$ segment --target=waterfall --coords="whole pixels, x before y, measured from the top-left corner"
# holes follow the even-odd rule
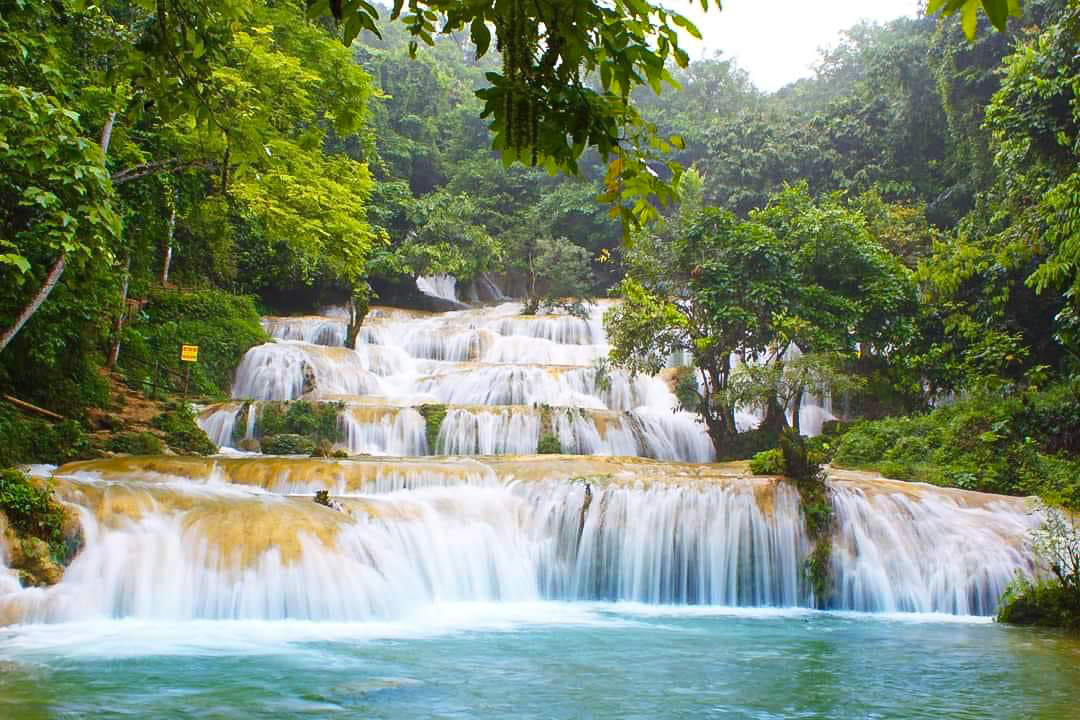
[[[59,584],[49,589],[17,588],[9,574],[0,572],[0,616],[33,623],[98,617],[353,620],[401,616],[414,606],[445,600],[486,601],[548,599],[771,607],[818,605],[803,571],[810,549],[795,489],[781,481],[734,474],[719,467],[598,459],[585,463],[532,458],[486,463],[465,460],[367,461],[274,460],[250,458],[130,458],[75,463],[52,477],[60,497],[79,508],[87,542]],[[835,591],[825,604],[840,610],[988,614],[995,610],[998,593],[1016,574],[1033,575],[1025,534],[1039,521],[1026,512],[1023,501],[900,483],[835,479],[830,487],[838,515],[832,562]],[[346,511],[340,512],[312,503],[311,492],[328,487]],[[585,482],[591,482],[593,498],[583,516]]]
[[[426,276],[421,276],[416,279],[416,283],[417,289],[424,294],[443,299],[456,302],[458,298],[456,288],[457,281],[454,276],[442,274],[444,275]]]

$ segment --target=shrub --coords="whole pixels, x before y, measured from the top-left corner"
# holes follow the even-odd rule
[[[840,466],[875,469],[891,477],[980,491],[1020,495],[1037,494],[1072,509],[1080,508],[1080,461],[1073,450],[1080,441],[1080,410],[1076,409],[1080,382],[1067,381],[1040,391],[1027,390],[1005,397],[983,393],[967,396],[924,415],[856,423],[836,441],[833,462]]]
[[[17,412],[5,403],[0,403],[0,467],[31,463],[63,464],[72,460],[88,457],[92,452],[88,438],[78,422],[71,420],[55,423],[28,417]]]
[[[447,409],[445,405],[437,404],[426,404],[419,407],[418,412],[425,418],[425,432],[428,450],[429,454],[435,454],[437,450],[437,446],[438,436],[441,425],[447,414]]]
[[[166,442],[171,449],[180,454],[195,455],[209,455],[217,452],[217,448],[202,429],[197,425],[194,412],[186,404],[176,403],[167,406],[167,410],[154,418],[151,424],[164,432]]]
[[[156,291],[151,294],[142,314],[125,328],[119,365],[123,368],[132,384],[139,385],[152,379],[155,362],[161,370],[170,369],[174,374],[168,382],[163,371],[159,376],[159,383],[168,384],[175,391],[181,391],[183,382],[177,376],[190,371],[189,393],[225,397],[231,384],[234,370],[247,350],[268,340],[257,313],[253,298],[214,289],[205,289],[194,292]],[[199,345],[198,363],[182,364],[179,359],[181,344]]]
[[[155,435],[147,432],[121,432],[111,436],[106,448],[113,452],[134,455],[158,455],[162,453],[163,449],[161,442]]]
[[[537,454],[562,454],[563,450],[560,441],[557,436],[550,434],[545,434],[540,438],[537,449]]]
[[[58,501],[54,499],[51,489],[39,487],[32,483],[29,477],[16,469],[0,469],[0,508],[12,528],[18,533],[38,538],[48,544],[52,558],[62,564],[67,561],[72,553],[65,545],[63,534],[64,512]]]
[[[1075,593],[1069,591],[1057,580],[1049,580],[1033,583],[1026,580],[1018,580],[1008,587],[1000,602],[997,618],[998,622],[1021,625],[1062,628],[1080,633],[1080,604]]]
[[[317,449],[314,441],[302,435],[285,433],[275,435],[263,437],[260,442],[262,453],[274,455],[310,455]]]
[[[763,451],[754,455],[750,462],[750,470],[756,475],[783,475],[785,470],[783,460],[783,456],[780,450],[777,448],[770,450]]]

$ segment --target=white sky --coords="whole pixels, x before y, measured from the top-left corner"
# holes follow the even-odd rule
[[[703,14],[698,3],[687,0],[664,0],[664,5],[693,19],[703,34],[703,44],[691,39],[686,48],[694,58],[720,51],[724,57],[735,58],[739,66],[749,73],[753,82],[762,90],[773,91],[810,73],[818,57],[818,48],[835,46],[841,32],[862,20],[884,22],[904,15],[915,16],[926,0],[723,0],[721,12],[711,1],[709,13]]]

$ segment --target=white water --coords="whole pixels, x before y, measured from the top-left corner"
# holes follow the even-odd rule
[[[48,590],[0,588],[0,617],[29,622],[86,620],[95,618],[360,620],[400,618],[422,606],[448,601],[526,601],[550,599],[767,607],[811,606],[815,601],[802,570],[809,550],[795,490],[775,481],[708,474],[694,481],[695,467],[605,462],[606,475],[592,475],[593,497],[583,524],[584,481],[567,479],[578,467],[537,460],[490,465],[457,461],[415,464],[297,461],[269,468],[270,460],[253,459],[155,466],[104,461],[87,463],[77,473],[55,478],[59,492],[80,507],[87,542],[60,584]],[[1020,501],[931,488],[841,481],[831,487],[840,527],[832,560],[837,591],[829,606],[839,610],[963,614],[990,614],[1002,589],[1017,574],[1032,574],[1023,537],[1036,521]],[[349,514],[314,505],[308,494],[329,486]]]
[[[427,277],[422,276],[417,278],[416,283],[417,287],[422,293],[439,298],[452,301],[457,301],[457,291],[456,286],[457,282],[454,276],[444,274]]]
[[[609,353],[601,316],[607,305],[599,304],[588,319],[563,315],[522,317],[520,303],[505,303],[496,307],[434,314],[374,308],[361,329],[356,350],[341,347],[346,327],[338,316],[265,319],[266,326],[277,341],[250,349],[238,367],[232,395],[238,400],[289,401],[301,398],[337,400],[347,404],[339,419],[346,434],[341,446],[351,453],[413,456],[427,454],[518,454],[535,452],[544,433],[558,436],[565,452],[596,455],[637,455],[662,459],[708,462],[715,456],[704,426],[691,415],[675,411],[676,401],[665,380],[613,370],[602,379],[594,364]],[[202,415],[201,425],[219,446],[230,444],[240,404],[232,403],[210,408]],[[432,448],[424,436],[422,418],[414,408],[426,403],[450,405]],[[444,292],[449,292],[452,279],[425,279]],[[565,409],[587,409],[601,413],[579,413]],[[251,437],[253,417],[249,416],[247,437]],[[538,410],[551,407],[546,416]]]

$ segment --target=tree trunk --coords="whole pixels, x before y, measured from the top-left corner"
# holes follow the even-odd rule
[[[67,260],[67,255],[64,251],[54,263],[43,284],[27,305],[20,311],[12,325],[0,335],[0,351],[1,353],[49,295],[59,280],[65,268]]]
[[[66,251],[62,251],[50,269],[45,281],[29,302],[17,315],[13,324],[0,335],[0,353],[4,350],[14,337],[47,298],[58,282],[65,268],[68,259]],[[100,146],[104,160],[111,138],[116,112],[111,112],[102,131]]]
[[[175,204],[171,207],[166,242],[163,254],[163,262],[161,276],[161,284],[163,287],[167,285],[173,250],[173,242],[175,227],[176,211]]]
[[[800,434],[800,414],[803,396],[803,389],[800,385],[795,391],[792,402],[792,416],[791,427],[796,435]]]
[[[112,333],[114,341],[108,358],[106,364],[106,369],[111,370],[114,368],[118,360],[121,342],[121,335],[126,315],[126,308],[130,277],[129,273],[130,267],[130,252],[126,255],[125,266],[122,282],[122,288],[120,306],[119,311],[113,325]]]

